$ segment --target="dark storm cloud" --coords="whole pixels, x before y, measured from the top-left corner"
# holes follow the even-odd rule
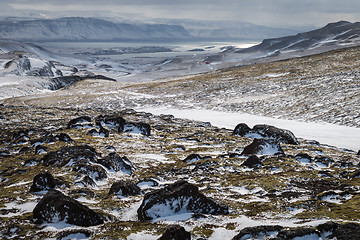
[[[341,20],[360,21],[360,0],[354,0],[268,0],[180,0],[108,0],[104,1],[94,0],[64,0],[60,1],[56,0],[13,0],[6,2],[15,8],[44,10],[53,11],[68,11],[73,10],[82,11],[97,10],[141,14],[148,17],[167,18],[187,18],[217,20],[238,20],[270,25],[303,24],[313,24],[318,25],[333,21]]]

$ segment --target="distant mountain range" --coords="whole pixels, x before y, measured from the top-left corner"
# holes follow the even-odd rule
[[[341,22],[331,23],[327,24],[325,27],[311,31],[302,33],[295,35],[284,37],[279,38],[267,39],[263,40],[261,44],[251,47],[251,48],[239,50],[238,53],[257,52],[269,52],[278,53],[307,50],[323,48],[336,48],[355,45],[360,45],[360,22],[352,23],[345,21],[339,21]]]
[[[0,20],[0,38],[5,39],[9,39],[31,41],[59,41],[63,40],[80,41],[100,41],[123,40],[135,40],[139,39],[144,40],[167,39],[189,39],[193,37],[181,26],[177,25],[161,24],[142,24],[116,23],[100,19],[93,18],[71,17],[70,18],[50,19],[23,20],[13,21]]]
[[[264,26],[253,24],[248,22],[238,21],[223,21],[205,20],[183,19],[155,19],[154,22],[156,23],[171,24],[183,26],[187,31],[195,37],[204,39],[229,40],[239,40],[237,39],[245,40],[249,40],[260,41],[266,38],[272,38],[292,35],[301,32],[316,28],[311,26],[306,27],[288,28],[280,28]]]
[[[0,39],[23,41],[103,41],[130,40],[223,40],[227,41],[236,40],[248,40],[259,41],[265,38],[270,38],[294,34],[300,31],[299,29],[291,29],[275,28],[257,25],[248,22],[228,21],[206,21],[187,19],[157,19],[149,20],[150,23],[133,22],[115,18],[111,20],[102,18],[67,17],[54,19],[45,18],[43,19],[36,19],[24,16],[23,18],[19,17],[8,17],[0,18]]]

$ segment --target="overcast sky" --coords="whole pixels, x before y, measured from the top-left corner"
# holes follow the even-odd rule
[[[49,11],[55,12],[66,11],[109,11],[119,13],[124,13],[138,17],[163,18],[188,18],[206,20],[232,20],[245,21],[263,25],[272,26],[309,25],[321,26],[327,23],[341,20],[345,20],[353,22],[360,21],[360,0],[103,0],[1,0],[0,6],[3,11],[9,6],[17,10],[25,9]]]

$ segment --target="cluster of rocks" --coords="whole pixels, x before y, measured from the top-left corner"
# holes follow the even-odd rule
[[[141,122],[126,121],[122,115],[99,115],[95,117],[84,115],[72,119],[53,132],[32,129],[16,131],[8,142],[9,150],[25,146],[17,153],[24,162],[21,169],[11,168],[0,171],[0,177],[4,177],[27,172],[32,174],[37,171],[29,190],[33,197],[42,198],[33,210],[33,224],[64,222],[82,227],[75,229],[88,237],[93,234],[88,226],[96,226],[100,229],[107,225],[116,224],[116,218],[111,212],[113,208],[118,212],[126,209],[127,205],[140,201],[141,205],[136,210],[137,224],[152,224],[157,221],[164,221],[177,215],[193,221],[203,221],[228,218],[240,211],[234,204],[242,204],[245,213],[262,205],[255,203],[244,203],[248,197],[257,197],[275,202],[279,201],[288,202],[305,196],[311,204],[324,204],[325,200],[337,196],[339,201],[345,201],[358,194],[353,186],[342,184],[340,178],[355,181],[359,173],[353,171],[356,162],[329,158],[323,154],[308,154],[297,149],[303,147],[290,131],[266,125],[258,125],[251,129],[245,124],[239,124],[232,132],[224,129],[212,129],[211,125],[197,123],[198,130],[184,133],[182,127],[165,129],[163,123],[172,124],[178,120],[170,116],[162,116],[162,123],[151,125],[156,130],[157,136],[152,138],[150,124]],[[345,234],[346,231],[358,231],[360,224],[353,223],[343,224],[330,222],[314,227],[292,228],[274,225],[245,228],[239,231],[235,230],[237,235],[232,239],[253,239],[262,238],[291,239],[312,237],[316,239],[325,237],[341,239],[358,239],[356,234]],[[142,162],[137,157],[133,162],[132,157],[120,156],[110,144],[106,148],[93,145],[95,141],[110,142],[122,135],[127,141],[135,139],[145,145],[152,142],[163,134],[159,152],[174,156],[176,163],[163,161],[164,168]],[[256,187],[257,182],[250,179],[269,173],[269,178],[281,176],[282,166],[286,165],[287,171],[292,172],[292,167],[297,165],[307,171],[313,164],[323,166],[322,170],[315,170],[325,179],[294,177],[286,178],[287,189]],[[191,235],[198,237],[197,230],[187,231],[181,225],[170,225],[159,239],[191,239]],[[205,145],[205,141],[217,140],[222,134],[234,144],[220,155],[211,151],[204,153],[203,149],[212,145]],[[255,182],[253,190],[241,185],[242,180]],[[343,170],[334,181],[332,175],[337,174],[328,167],[336,167]],[[226,182],[225,186],[220,182],[227,173],[234,183]],[[14,157],[10,151],[0,153],[4,158]],[[27,160],[27,146],[30,146],[31,155],[36,156]],[[88,204],[82,196],[99,200]],[[187,142],[204,148],[188,148]],[[64,169],[66,180],[56,169]],[[221,202],[214,199],[221,199],[223,192],[228,197]],[[177,135],[165,135],[172,131],[182,132]],[[67,237],[71,232],[64,232],[57,235]],[[140,134],[141,137],[135,137],[125,132]],[[210,129],[217,134],[203,134]],[[241,187],[238,193],[231,187]],[[296,154],[290,155],[289,150],[294,150]],[[125,203],[125,208],[115,205]],[[99,149],[107,149],[101,154]],[[308,203],[304,200],[304,210]],[[186,229],[190,225],[185,221]],[[219,145],[220,150],[226,145]],[[106,205],[103,212],[102,204]],[[254,138],[251,143],[248,138]]]
[[[91,128],[87,135],[108,137],[111,131],[114,131],[118,133],[126,132],[133,133],[137,133],[142,134],[146,136],[150,136],[151,132],[151,128],[148,123],[140,122],[130,122],[126,121],[123,117],[116,115],[100,115],[95,118],[95,123],[93,123],[92,118],[88,116],[83,116],[73,119],[68,123],[67,128],[68,129],[74,128],[78,129],[85,128]]]

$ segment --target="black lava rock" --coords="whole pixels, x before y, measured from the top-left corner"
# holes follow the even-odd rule
[[[98,225],[104,223],[104,218],[99,214],[95,212],[86,206],[56,190],[52,189],[44,196],[36,206],[33,211],[33,216],[35,223],[44,223],[42,222],[55,223],[61,221],[65,221],[66,223],[86,227]]]
[[[109,153],[105,158],[101,159],[100,159],[96,162],[102,165],[108,169],[111,170],[118,172],[118,171],[122,171],[127,174],[131,175],[132,173],[132,164],[130,160],[126,157],[121,157],[116,153]]]
[[[278,128],[274,126],[263,124],[259,125],[255,125],[251,130],[245,123],[241,123],[237,125],[233,131],[233,135],[238,135],[244,137],[255,138],[268,139],[272,139],[282,143],[298,145],[298,141],[295,136],[291,131],[283,129]]]
[[[141,122],[137,123],[133,123],[129,122],[124,125],[124,132],[137,133],[138,133],[142,134],[146,136],[150,136],[151,132],[151,128],[149,124]]]
[[[34,177],[32,186],[30,188],[30,192],[35,192],[52,189],[55,188],[58,183],[58,181],[48,172],[44,172],[46,173],[41,173],[37,175]]]
[[[68,134],[64,133],[60,133],[56,135],[56,138],[60,141],[61,141],[69,143],[74,142],[70,137]]]
[[[251,129],[248,125],[244,123],[241,123],[237,125],[233,131],[232,135],[238,135],[243,137],[251,131]]]
[[[179,225],[169,225],[166,230],[160,238],[157,239],[160,240],[191,240],[191,236],[190,233],[185,230],[184,227],[183,227]]]
[[[272,140],[260,139],[255,138],[251,144],[245,147],[241,154],[242,155],[284,155],[284,153],[280,145],[277,141]]]
[[[72,160],[75,162],[80,160],[95,161],[97,157],[97,154],[94,148],[87,145],[83,145],[81,146],[76,146],[62,147],[60,150],[47,153],[41,160],[44,166],[63,166],[67,164]]]
[[[282,230],[283,229],[282,226],[276,225],[265,226],[267,225],[264,226],[247,227],[243,229],[237,234],[237,235],[232,238],[232,240],[238,240],[242,239],[245,235],[250,235],[250,237],[246,239],[257,239],[261,236],[262,237],[270,235],[268,233],[278,232]]]
[[[143,202],[137,211],[139,220],[142,221],[151,220],[160,217],[165,217],[172,213],[175,214],[179,212],[199,213],[216,215],[227,214],[229,211],[227,206],[216,202],[212,199],[207,197],[198,191],[198,187],[183,180],[180,180],[161,189],[155,190],[149,193],[145,194]]]
[[[47,153],[48,149],[48,148],[42,145],[37,145],[35,148],[35,154],[40,154]]]
[[[72,171],[85,175],[92,177],[95,180],[101,180],[107,177],[107,175],[106,171],[103,167],[98,165],[94,165],[86,161],[81,161],[76,163],[75,163],[73,168]]]
[[[109,191],[108,195],[115,194],[117,194],[123,196],[135,196],[140,194],[141,193],[141,189],[135,184],[133,182],[127,181],[120,181],[113,183]]]
[[[124,120],[121,116],[113,115],[108,115],[102,116],[104,115],[99,115],[95,120],[96,125],[101,128],[105,126],[111,128],[116,129],[119,133],[123,132],[125,123],[126,123],[125,118]]]
[[[250,156],[240,165],[243,166],[250,168],[256,168],[262,166],[262,164],[260,158],[255,155],[252,155]]]
[[[91,117],[87,116],[82,116],[71,120],[70,120],[68,124],[67,125],[67,129],[75,128],[79,128],[83,127],[84,123],[86,126],[91,125],[91,121],[92,121]]]

